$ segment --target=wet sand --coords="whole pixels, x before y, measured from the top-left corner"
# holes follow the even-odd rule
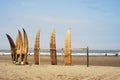
[[[89,62],[90,66],[107,66],[116,67],[120,67],[120,56],[90,56],[89,58]],[[87,56],[72,56],[72,64],[73,66],[76,65],[80,65],[78,66],[82,65],[86,65],[87,60],[86,57]],[[40,56],[40,65],[51,65],[50,58],[51,57],[47,55],[45,56],[41,55],[43,56]],[[2,55],[4,56],[0,56],[0,63],[12,63],[11,58],[11,56]],[[57,56],[57,64],[60,65],[64,65],[64,57],[62,56]],[[31,57],[29,54],[28,59],[28,63],[32,65],[33,63],[34,65],[34,56],[31,55]]]

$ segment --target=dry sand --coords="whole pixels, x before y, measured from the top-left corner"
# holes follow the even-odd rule
[[[50,57],[48,56],[41,56],[41,64],[39,65],[34,65],[33,62],[33,56],[28,56],[28,59],[29,65],[18,65],[12,64],[10,56],[0,56],[0,80],[120,80],[120,57],[110,56],[111,57],[106,57],[100,56],[102,57],[90,57],[90,66],[88,67],[86,67],[86,57],[82,56],[83,57],[78,56],[74,56],[73,59],[73,65],[71,66],[64,66],[63,62],[63,58],[60,57],[62,56],[58,56],[58,65],[50,65]]]

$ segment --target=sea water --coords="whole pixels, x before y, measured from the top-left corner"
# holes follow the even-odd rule
[[[89,55],[92,56],[116,56],[116,55],[120,56],[120,50],[89,50]],[[77,57],[77,55],[86,56],[87,55],[87,51],[83,50],[72,50],[72,55],[76,55]],[[7,50],[3,49],[5,50],[0,50],[0,55],[10,55],[10,53],[11,55],[10,50]],[[50,50],[40,50],[39,54],[40,52],[40,55],[50,55]],[[62,50],[57,50],[57,55],[64,55],[64,51]],[[34,51],[33,50],[29,50],[28,53],[28,55],[34,55]]]

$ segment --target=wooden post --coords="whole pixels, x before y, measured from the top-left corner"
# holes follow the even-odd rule
[[[61,48],[61,63],[63,66],[64,61],[63,63],[63,56],[64,50],[65,49]]]
[[[89,67],[89,48],[87,46],[87,67]]]
[[[39,66],[40,64],[40,48],[39,50]]]

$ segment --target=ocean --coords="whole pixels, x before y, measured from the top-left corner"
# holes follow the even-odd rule
[[[89,55],[92,56],[106,56],[104,55],[109,56],[120,56],[120,50],[89,50]],[[87,54],[88,53],[84,50],[72,50],[72,55],[77,55],[86,56]],[[3,49],[5,50],[0,50],[0,55],[10,55],[10,53],[11,55],[10,50],[9,50]],[[50,55],[50,50],[40,50],[40,55]],[[64,55],[64,54],[63,50],[57,50],[57,55]],[[29,50],[28,53],[30,55],[34,55],[34,51],[33,50]]]

